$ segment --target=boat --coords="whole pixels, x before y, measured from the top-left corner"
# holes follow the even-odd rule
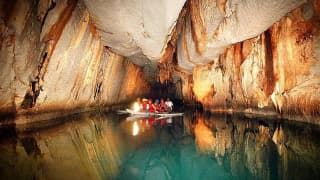
[[[168,117],[181,116],[184,114],[182,113],[156,113],[157,116]]]
[[[155,119],[152,120],[159,121],[157,120],[167,119],[171,119],[172,122],[172,117],[175,117],[173,116],[156,116],[158,117],[152,116],[143,116],[137,115],[134,115],[126,117],[126,121],[130,121],[143,120],[147,120],[151,117]],[[177,116],[176,114],[175,116]]]
[[[159,113],[155,112],[137,112],[130,109],[126,109],[125,111],[121,111],[122,113],[125,112],[128,114],[129,114],[133,116],[140,116],[142,117],[155,116],[168,117],[181,116],[184,114],[182,113],[176,113],[160,112],[162,113],[158,112]]]
[[[129,114],[139,116],[152,116],[156,115],[156,113],[148,112],[137,112],[130,109],[126,109],[126,112]]]

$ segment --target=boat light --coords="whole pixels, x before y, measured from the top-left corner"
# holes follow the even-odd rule
[[[139,105],[136,101],[133,106],[133,110],[134,112],[138,112],[140,109]]]

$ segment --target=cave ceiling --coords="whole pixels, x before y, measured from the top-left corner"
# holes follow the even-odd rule
[[[305,2],[304,0],[203,0],[177,0],[173,1],[169,0],[103,0],[84,0],[90,14],[90,16],[96,26],[105,46],[109,47],[113,51],[130,59],[136,64],[142,66],[154,66],[148,69],[152,71],[162,57],[167,56],[166,51],[169,42],[174,38],[173,50],[179,69],[192,73],[194,66],[208,63],[215,60],[228,46],[257,36],[268,29],[270,26],[288,13]],[[179,16],[183,10],[185,10],[184,16]],[[179,25],[180,29],[174,29]]]

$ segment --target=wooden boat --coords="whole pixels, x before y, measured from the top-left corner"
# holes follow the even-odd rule
[[[150,116],[157,116],[168,117],[181,116],[184,114],[182,113],[168,113],[164,112],[160,113],[153,112],[155,113],[151,112],[136,112],[130,109],[126,109],[126,111],[127,113],[132,115],[135,116],[147,117]]]

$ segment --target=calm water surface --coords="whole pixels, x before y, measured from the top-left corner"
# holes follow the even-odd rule
[[[153,179],[181,179],[185,180],[210,179],[318,179],[320,175],[320,127],[314,125],[280,122],[275,120],[255,119],[225,115],[216,116],[187,111],[184,116],[170,119],[149,118],[145,119],[135,119],[117,115],[113,113],[104,113],[92,112],[55,120],[59,125],[43,128],[38,125],[31,127],[1,127],[0,132],[0,179]]]

